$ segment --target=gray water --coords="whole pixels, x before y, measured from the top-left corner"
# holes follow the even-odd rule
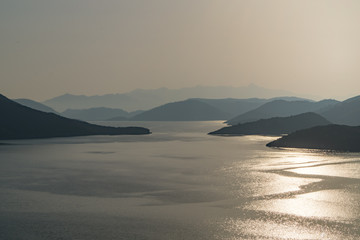
[[[266,149],[265,144],[275,138],[256,136],[224,137],[209,136],[205,134],[222,126],[222,122],[103,122],[100,124],[117,126],[134,125],[149,127],[154,134],[146,136],[101,136],[12,141],[6,141],[9,145],[0,145],[0,239],[8,240],[15,239],[37,240],[62,239],[106,240],[119,239],[196,239],[333,239],[360,239],[360,154],[288,149]]]

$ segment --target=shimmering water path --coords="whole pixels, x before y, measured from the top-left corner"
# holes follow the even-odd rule
[[[360,239],[360,154],[285,149],[268,149],[265,144],[275,138],[257,136],[235,137],[216,137],[205,134],[222,126],[221,122],[146,122],[133,124],[151,128],[153,134],[148,136],[104,136],[15,141],[6,141],[14,145],[0,145],[0,239],[47,239],[101,239],[105,240],[120,239],[232,239]],[[129,122],[101,123],[120,126],[129,124]]]

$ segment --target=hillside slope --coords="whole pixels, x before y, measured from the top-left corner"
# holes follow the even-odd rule
[[[134,127],[124,128],[117,128],[100,126],[76,120],[68,119],[52,113],[47,113],[24,106],[13,101],[0,94],[0,112],[1,116],[0,121],[0,139],[23,139],[38,138],[61,137],[93,135],[110,135],[133,134],[150,134],[149,130],[145,128]]]

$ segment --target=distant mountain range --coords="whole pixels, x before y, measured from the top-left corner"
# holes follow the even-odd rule
[[[254,98],[248,99],[210,99],[196,98],[194,99],[190,99],[183,101],[168,103],[144,112],[128,119],[130,120],[141,121],[197,121],[220,120],[226,120],[240,113],[242,113],[259,106],[266,102],[271,101],[270,99],[258,99]],[[284,99],[294,99],[298,100],[298,98],[288,97],[284,97]]]
[[[239,115],[227,121],[227,123],[231,125],[235,125],[241,123],[251,122],[256,121],[262,119],[266,119],[274,117],[286,117],[303,113],[308,112],[316,112],[323,111],[329,109],[339,103],[338,101],[334,100],[323,100],[318,102],[308,101],[293,101],[279,100],[276,100],[266,103],[255,109]]]
[[[227,127],[222,128],[208,134],[215,135],[276,135],[287,134],[295,131],[312,127],[316,126],[327,125],[332,124],[323,117],[315,113],[309,112],[289,117],[276,117],[268,119],[262,119],[257,121],[245,123]]]
[[[150,121],[156,119],[159,121],[167,121],[168,118],[172,121],[189,121],[198,119],[205,120],[227,120],[228,125],[233,125],[276,117],[286,117],[307,112],[316,112],[330,121],[336,124],[342,124],[354,126],[360,125],[360,95],[341,102],[334,100],[324,100],[317,102],[303,98],[291,97],[279,97],[267,99],[256,98],[240,99],[228,98],[222,99],[192,98],[192,104],[197,104],[197,116],[193,115],[193,111],[190,106],[191,101],[180,101],[165,104],[158,106],[147,111],[137,110],[139,111],[128,112],[122,109],[103,107],[98,107],[86,109],[69,109],[61,113],[62,116],[85,121],[109,121],[139,120]],[[51,108],[43,104],[27,99],[16,99],[16,101],[34,109],[46,112],[56,112]],[[206,112],[212,108],[213,115]],[[205,108],[201,110],[199,102],[204,103],[200,105]],[[204,116],[199,117],[202,111]]]
[[[121,109],[110,108],[104,107],[84,109],[68,109],[60,114],[60,115],[70,118],[86,121],[125,121],[138,120],[142,117],[144,121],[152,121],[149,119],[157,119],[157,121],[166,121],[166,119],[174,119],[171,121],[188,121],[197,119],[206,120],[226,120],[240,114],[260,106],[265,103],[274,99],[260,99],[256,98],[244,99],[211,99],[195,98],[182,101],[165,104],[147,111],[137,110],[139,111],[128,112]],[[204,113],[202,117],[194,117],[192,107],[197,109],[197,114]],[[273,98],[275,99],[299,100],[302,98],[290,97]],[[205,114],[210,108],[214,112],[211,114]],[[161,113],[154,110],[158,108],[163,109]],[[155,113],[159,113],[159,116],[155,117]],[[191,104],[198,104],[191,107]],[[181,115],[173,114],[176,112]],[[139,114],[144,113],[143,115]]]
[[[226,98],[241,98],[241,99],[257,97],[264,98],[270,98],[280,96],[290,96],[294,95],[290,92],[279,90],[266,89],[252,84],[244,87],[214,87],[200,86],[188,88],[176,89],[170,89],[164,88],[149,90],[138,89],[127,93],[115,94],[109,94],[98,96],[93,96],[75,95],[67,94],[50,99],[44,102],[43,103],[59,112],[63,112],[67,109],[85,109],[99,107],[115,108],[122,109],[126,111],[147,110],[170,102],[181,101],[191,98],[211,98],[215,99]]]
[[[329,125],[325,126],[319,126],[302,130],[297,131],[272,142],[269,143],[265,146],[272,147],[302,148],[315,149],[334,150],[339,151],[360,152],[360,127],[349,126],[341,125]]]
[[[87,123],[82,121],[69,119],[52,113],[48,113],[36,110],[22,105],[16,102],[11,100],[0,94],[0,112],[1,116],[0,121],[0,139],[25,139],[40,138],[63,137],[93,135],[111,135],[134,134],[148,134],[151,132],[147,129],[138,127],[119,128],[100,126]]]

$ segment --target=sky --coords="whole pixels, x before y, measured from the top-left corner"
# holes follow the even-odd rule
[[[30,98],[36,100],[43,100],[67,93],[90,95],[127,92],[137,88],[150,89],[163,87],[178,88],[200,85],[209,86],[242,86],[253,83],[266,88],[279,89],[326,98],[343,99],[360,94],[360,1],[354,0],[186,0],[0,0],[0,93],[12,98]]]

